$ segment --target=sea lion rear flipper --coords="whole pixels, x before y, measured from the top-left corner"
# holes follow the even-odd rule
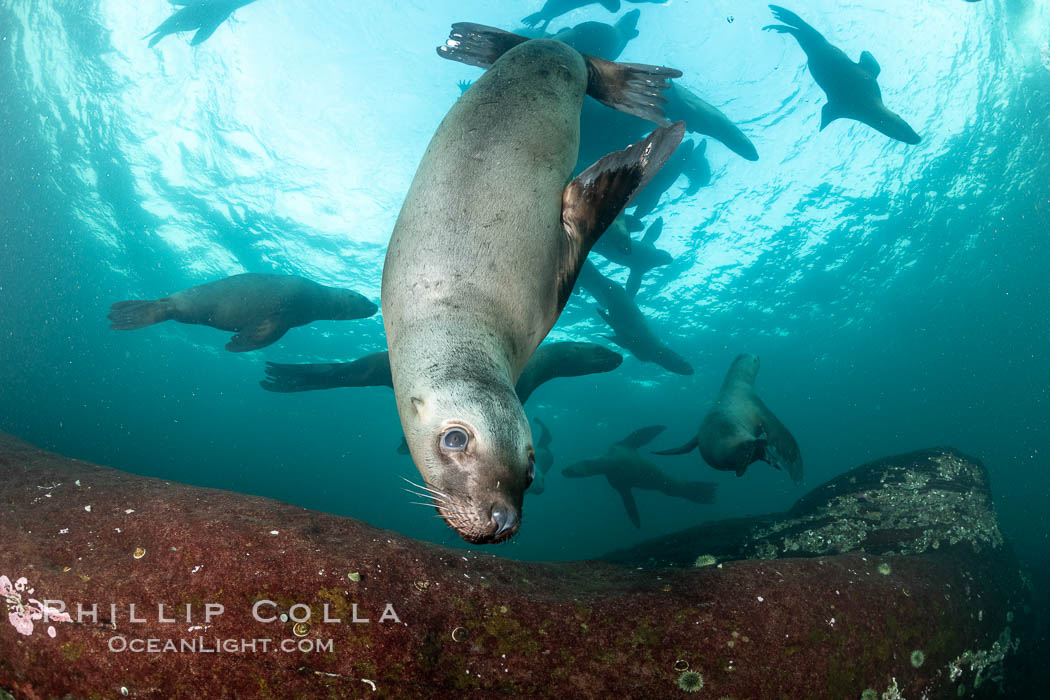
[[[478,67],[487,68],[510,49],[528,40],[526,37],[485,25],[466,22],[453,23],[449,37],[444,45],[437,47],[437,53],[442,57]],[[531,15],[522,21],[526,24],[537,15]]]
[[[659,104],[668,101],[660,94],[670,86],[669,79],[682,77],[681,71],[661,66],[614,62],[583,54],[588,70],[587,94],[609,107],[662,125],[669,123],[663,109]]]
[[[616,444],[632,449],[637,449],[649,443],[666,428],[662,425],[655,425],[639,429],[635,431]]]
[[[640,518],[636,502],[632,492],[630,488],[617,489],[621,497],[628,516],[635,527],[640,529]]]
[[[801,483],[803,479],[803,465],[799,447],[791,433],[768,408],[763,405],[762,423],[765,434],[765,445],[761,459],[778,469],[786,470],[796,485]]]
[[[289,328],[280,325],[273,318],[268,318],[257,325],[243,330],[234,335],[225,347],[229,352],[243,352],[256,350],[269,345],[281,338]]]
[[[559,274],[558,309],[563,308],[573,288],[582,265],[595,242],[634,197],[652,178],[667,160],[681,141],[685,128],[684,121],[672,125],[655,129],[647,138],[620,151],[607,155],[581,173],[567,185],[563,193],[562,208],[562,223],[567,240]]]
[[[789,26],[773,25],[763,27],[764,30],[771,30],[790,33],[799,38],[802,36],[823,38],[819,32],[793,12],[782,7],[774,5],[769,5],[775,19]]]
[[[174,312],[168,298],[157,300],[135,300],[123,301],[112,304],[108,316],[111,321],[110,328],[116,330],[133,330],[172,319]]]
[[[858,64],[871,75],[872,78],[877,78],[881,72],[881,67],[871,53],[867,51],[862,51]]]
[[[846,116],[845,112],[837,105],[830,102],[823,106],[821,113],[821,120],[820,129],[821,131],[829,125],[832,121]]]
[[[675,455],[688,453],[698,448],[698,436],[694,435],[688,442],[678,447],[659,451],[653,451],[653,454],[662,455]]]

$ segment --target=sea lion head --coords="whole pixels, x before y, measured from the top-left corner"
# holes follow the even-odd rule
[[[350,320],[370,317],[378,311],[378,306],[363,295],[348,289],[332,288],[331,293],[331,301],[332,311],[330,320]]]
[[[535,457],[530,428],[522,406],[512,388],[499,381],[486,382],[475,379],[444,382],[430,390],[413,394],[406,429],[411,452],[438,513],[455,532],[468,542],[482,544],[505,541],[517,533],[520,527],[523,497],[535,474]]]
[[[744,353],[737,356],[734,360],[727,377],[739,381],[744,381],[750,384],[754,384],[760,368],[759,356],[748,353]]]

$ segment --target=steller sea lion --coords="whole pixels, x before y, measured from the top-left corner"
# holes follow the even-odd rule
[[[532,27],[538,27],[542,30],[546,29],[550,22],[557,17],[577,9],[596,3],[613,13],[618,12],[620,8],[620,0],[547,0],[538,12],[531,14],[522,19],[523,26]]]
[[[614,330],[614,335],[604,337],[630,352],[640,361],[654,363],[673,373],[691,376],[695,371],[688,361],[668,346],[652,331],[646,318],[625,290],[605,277],[588,261],[583,266],[579,278],[580,286],[584,288],[604,307],[597,310],[598,314]]]
[[[847,118],[865,123],[891,138],[910,144],[918,144],[922,139],[902,118],[884,105],[877,79],[882,69],[869,51],[862,52],[859,61],[855,63],[841,50],[828,42],[820,33],[794,13],[782,7],[770,5],[774,17],[785,24],[765,26],[764,30],[792,34],[807,55],[809,69],[818,85],[826,94],[828,101],[822,109],[820,131],[837,118]]]
[[[262,388],[274,392],[285,393],[349,387],[365,387],[384,386],[393,388],[388,352],[384,351],[371,354],[350,362],[336,363],[311,363],[289,364],[266,362],[267,379],[260,381]],[[554,378],[579,376],[612,371],[622,363],[622,355],[595,343],[563,341],[542,344],[528,361],[514,389],[523,405],[537,387]]]
[[[234,11],[256,0],[189,0],[184,2],[176,1],[171,4],[183,6],[154,30],[142,38],[150,38],[148,46],[153,47],[166,36],[176,33],[197,30],[190,43],[194,46],[199,45],[210,37],[220,25],[230,17]]]
[[[672,263],[673,259],[669,252],[655,247],[663,229],[663,217],[656,217],[640,241],[630,240],[625,221],[628,217],[620,216],[610,227],[594,247],[593,251],[610,261],[629,268],[630,272],[626,287],[627,296],[634,298],[639,290],[643,276],[652,269]],[[613,245],[613,241],[627,235],[629,250],[625,253],[620,245]],[[615,239],[609,236],[617,229],[623,230]]]
[[[636,527],[640,528],[640,518],[632,489],[656,490],[673,497],[683,498],[695,503],[707,504],[713,503],[717,484],[712,482],[692,481],[681,481],[666,474],[655,465],[641,457],[637,450],[648,443],[657,435],[664,430],[664,426],[652,426],[637,430],[623,440],[613,445],[600,457],[578,462],[564,469],[562,475],[572,478],[602,475],[620,495],[629,518]]]
[[[714,404],[701,423],[697,435],[681,447],[654,452],[661,455],[685,454],[698,447],[705,462],[715,469],[734,472],[741,477],[749,465],[756,461],[764,461],[778,469],[786,469],[796,485],[802,482],[803,464],[798,446],[793,436],[754,392],[754,384],[759,368],[759,357],[749,354],[741,354],[733,361]]]
[[[383,272],[381,297],[396,403],[411,453],[441,518],[468,543],[503,542],[519,530],[523,494],[534,474],[534,453],[530,427],[514,387],[530,356],[557,320],[574,285],[581,264],[598,237],[679,145],[684,125],[658,127],[648,138],[602,159],[570,181],[577,154],[581,105],[585,92],[613,107],[664,123],[657,93],[679,72],[659,67],[612,63],[581,54],[562,42],[546,39],[532,40],[483,25],[458,23],[439,55],[488,69],[453,105],[433,136],[407,194],[389,244]]]
[[[325,286],[300,277],[288,275],[245,273],[189,288],[157,300],[133,300],[114,303],[108,316],[113,330],[132,330],[170,320],[191,324],[205,325],[236,333],[225,348],[233,353],[256,350],[276,342],[291,328],[322,320],[347,320],[368,317],[376,313],[378,307],[362,295],[350,290]]]
[[[594,21],[584,22],[558,32],[550,38],[565,42],[581,53],[594,56],[609,61],[615,61],[630,41],[638,36],[637,23],[641,11],[636,9],[623,15],[614,25]]]

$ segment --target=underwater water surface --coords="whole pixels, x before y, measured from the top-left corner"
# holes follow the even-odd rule
[[[684,178],[671,187],[652,214],[665,220],[659,244],[674,260],[646,275],[636,301],[658,334],[697,370],[684,377],[629,356],[615,372],[554,382],[537,390],[526,410],[552,428],[554,463],[543,494],[526,496],[521,534],[490,552],[541,561],[586,558],[708,520],[785,509],[809,488],[867,460],[923,447],[948,444],[985,460],[1005,531],[1026,561],[1045,565],[1050,554],[1050,278],[1045,267],[1050,247],[1050,6],[1043,2],[813,2],[795,9],[854,59],[865,49],[879,59],[883,98],[923,136],[918,146],[896,142],[857,122],[840,120],[819,131],[823,98],[794,39],[761,30],[773,21],[764,3],[677,1],[623,6],[618,16],[639,8],[638,32],[618,60],[674,66],[685,75],[678,81],[726,113],[754,143],[760,159],[750,163],[708,137],[709,184],[688,195]],[[412,460],[395,452],[401,432],[391,390],[382,387],[281,394],[260,390],[265,362],[341,362],[386,348],[381,317],[311,324],[254,353],[224,351],[228,333],[170,322],[127,334],[110,331],[105,315],[115,300],[156,297],[239,272],[278,272],[354,289],[377,303],[386,244],[416,167],[439,121],[480,69],[443,60],[434,53],[457,20],[515,29],[540,3],[259,0],[237,11],[206,43],[191,47],[188,35],[167,37],[151,49],[142,38],[172,12],[167,2],[3,0],[0,17],[0,428],[64,454],[151,476],[272,497],[454,546],[468,546],[403,491],[401,477],[418,478]],[[760,462],[742,477],[704,467],[697,455],[651,458],[676,477],[718,482],[717,502],[701,506],[647,491],[637,495],[642,527],[631,525],[616,493],[600,479],[569,481],[559,474],[562,466],[599,454],[638,427],[665,425],[654,450],[682,443],[692,434],[733,358],[744,351],[762,357],[757,391],[797,437],[805,462],[804,487]],[[549,338],[606,343],[593,298],[577,290]],[[552,31],[588,20],[611,22],[618,17],[593,4],[553,20]],[[601,272],[623,284],[628,271],[592,254]]]

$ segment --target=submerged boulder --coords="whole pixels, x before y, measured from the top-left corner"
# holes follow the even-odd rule
[[[800,698],[985,697],[1011,685],[1009,666],[1025,633],[1026,591],[1014,559],[1002,542],[990,501],[986,471],[978,462],[951,450],[930,450],[887,459],[852,471],[813,491],[786,514],[712,524],[608,556],[609,562],[527,563],[419,542],[366,524],[261,498],[144,478],[50,454],[0,433],[0,590],[8,611],[0,620],[0,687],[18,697],[491,697],[506,694],[559,698],[666,697]]]

